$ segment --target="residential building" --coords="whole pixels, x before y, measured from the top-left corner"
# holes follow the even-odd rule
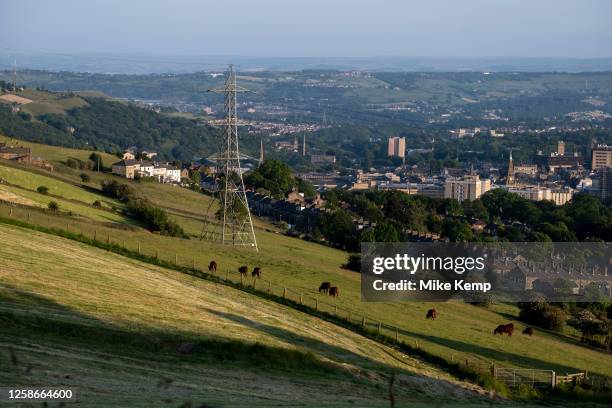
[[[507,190],[512,193],[516,194],[526,199],[534,201],[539,201],[546,200],[555,202],[556,205],[562,205],[570,201],[573,197],[575,190],[568,188],[554,188],[552,189],[547,187],[535,185],[519,185],[515,186],[507,187]]]
[[[135,158],[135,154],[133,152],[129,151],[125,151],[123,154],[122,159],[125,160],[134,160]]]
[[[180,183],[181,181],[181,169],[171,165],[166,165],[165,168],[166,168],[166,172],[163,178],[163,181],[167,183]]]
[[[478,175],[471,174],[458,178],[454,178],[450,177],[445,180],[444,185],[444,198],[452,198],[458,200],[459,202],[466,201],[472,201],[477,199],[491,189],[491,183],[489,179],[481,180]]]
[[[592,155],[591,160],[592,158],[592,170],[596,170],[602,168],[608,167],[612,167],[612,147],[604,144],[598,144],[593,148],[591,153]]]
[[[405,142],[405,137],[390,137],[388,140],[388,157],[396,157],[405,158],[406,145]]]
[[[19,147],[20,146],[14,147],[8,146],[4,143],[0,143],[0,158],[7,160],[13,160],[21,162],[29,162],[31,159],[31,148]]]
[[[137,173],[140,169],[140,162],[132,159],[130,160],[122,160],[118,162],[112,164],[112,173],[123,177],[129,179],[134,179]]]
[[[514,174],[515,176],[519,174],[531,176],[536,176],[538,173],[538,166],[534,164],[517,164],[519,165],[514,165]]]

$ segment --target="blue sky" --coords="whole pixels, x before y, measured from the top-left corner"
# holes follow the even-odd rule
[[[606,0],[288,0],[177,0],[170,1],[139,0],[3,0],[0,4],[0,47],[33,51],[64,53],[98,52],[161,54],[300,57],[403,56],[481,57],[486,56],[517,57],[612,57],[612,1]]]

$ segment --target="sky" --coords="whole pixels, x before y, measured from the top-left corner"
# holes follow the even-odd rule
[[[612,57],[612,0],[268,0],[0,0],[0,48],[53,53],[108,53],[182,55],[223,55],[273,57],[374,57],[378,56],[439,57],[558,57],[585,58]]]

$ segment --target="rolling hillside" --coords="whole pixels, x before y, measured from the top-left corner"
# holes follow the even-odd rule
[[[443,372],[349,331],[305,314],[230,288],[190,277],[180,273],[145,264],[67,240],[11,226],[0,225],[0,324],[0,364],[9,368],[0,370],[0,384],[30,384],[34,381],[54,386],[77,389],[80,401],[88,406],[176,406],[187,401],[208,406],[254,407],[287,406],[387,406],[387,376],[393,372],[397,377],[395,390],[398,406],[418,406],[432,399],[468,405],[484,403],[487,399],[477,387],[454,380]]]
[[[565,373],[583,370],[606,375],[612,374],[612,357],[581,344],[573,333],[560,334],[537,329],[535,337],[514,336],[510,338],[494,337],[491,330],[499,324],[512,321],[520,331],[525,326],[515,319],[519,312],[514,305],[498,304],[485,308],[459,303],[428,304],[424,303],[361,303],[359,274],[341,268],[347,257],[346,253],[320,245],[284,236],[263,220],[257,220],[256,232],[260,248],[259,254],[243,248],[234,250],[197,239],[201,230],[209,200],[205,195],[174,186],[132,182],[132,186],[168,212],[193,236],[189,241],[157,235],[137,227],[126,228],[122,222],[103,222],[84,212],[79,217],[51,216],[43,212],[15,209],[13,216],[25,220],[27,215],[30,222],[78,232],[114,243],[166,260],[203,269],[213,258],[219,263],[221,272],[236,271],[240,265],[261,266],[264,271],[263,277],[274,293],[280,294],[285,287],[295,300],[301,296],[311,304],[316,300],[322,304],[329,304],[356,314],[365,315],[374,328],[379,321],[400,328],[398,338],[448,360],[459,361],[466,359],[509,366],[547,369]],[[57,170],[47,175],[67,185],[66,189],[80,188],[79,171],[58,165]],[[318,293],[317,289],[321,281],[330,281],[341,287],[341,296],[335,300]],[[92,179],[86,190],[93,195],[100,179],[111,176],[90,172]],[[441,317],[434,322],[425,320],[425,311],[434,306]],[[0,215],[8,216],[8,207],[0,204]],[[24,199],[40,201],[33,192]],[[21,181],[8,177],[8,181],[17,184]],[[33,145],[35,149],[56,149]]]

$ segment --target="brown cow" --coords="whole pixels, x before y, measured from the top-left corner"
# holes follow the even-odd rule
[[[430,319],[435,320],[437,317],[437,313],[436,309],[430,309],[427,311],[426,318],[426,319]]]
[[[212,274],[216,273],[217,268],[217,264],[215,260],[211,261],[208,268],[209,272],[214,273]]]
[[[239,271],[241,275],[247,275],[248,271],[248,267],[246,266],[242,266],[240,267],[239,267],[238,271]]]
[[[339,288],[335,286],[333,286],[329,288],[329,295],[334,297],[338,297],[339,295]]]
[[[522,333],[524,335],[532,336],[534,333],[534,329],[531,327],[526,327]]]
[[[328,293],[331,286],[331,283],[329,282],[322,282],[319,288],[319,293],[321,292]]]
[[[499,334],[501,335],[506,334],[510,337],[512,334],[514,330],[514,326],[511,322],[510,324],[500,325],[493,331],[494,335]]]
[[[252,272],[252,276],[254,277],[261,278],[262,270],[260,267],[255,267]]]

